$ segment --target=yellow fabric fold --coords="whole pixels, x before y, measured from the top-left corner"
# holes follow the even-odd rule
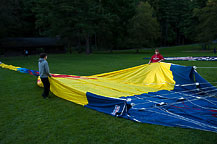
[[[18,70],[16,69],[21,67],[17,67],[12,65],[7,65],[3,63],[2,64],[1,62],[0,67],[12,70],[16,71]]]
[[[99,95],[107,97],[111,97],[116,98],[130,96],[144,94],[142,93],[155,92],[161,90],[173,90],[175,82],[173,79],[172,71],[170,69],[171,64],[167,63],[153,63],[151,64],[146,64],[138,66],[117,71],[89,76],[85,76],[77,78],[71,77],[73,78],[67,78],[53,77],[49,78],[51,85],[51,92],[60,97],[65,99],[79,104],[84,105],[88,104],[88,101],[86,97],[86,92],[90,92]],[[41,85],[40,81],[38,81],[38,85]]]

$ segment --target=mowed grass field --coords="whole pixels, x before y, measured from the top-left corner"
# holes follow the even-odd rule
[[[217,133],[189,129],[161,126],[135,122],[128,120],[114,117],[98,112],[59,98],[52,94],[50,100],[46,100],[41,97],[43,89],[38,87],[36,83],[37,78],[34,76],[0,68],[0,144],[60,144],[64,143],[71,144],[102,144],[106,143],[125,144],[217,144]],[[154,50],[141,50],[141,53],[137,54],[133,51],[116,51],[112,54],[106,53],[97,53],[89,55],[81,54],[48,54],[48,60],[51,73],[80,75],[84,76],[113,71],[148,63],[144,58],[153,56]],[[199,46],[195,45],[193,46],[184,46],[159,49],[161,53],[164,57],[171,56],[215,56],[212,51],[201,51]],[[38,70],[38,56],[32,55],[27,58],[22,56],[14,57],[0,57],[0,62],[34,70]],[[187,66],[208,67],[217,67],[217,61],[213,62],[205,61],[168,61],[168,62]],[[217,82],[217,69],[196,69],[206,80],[212,82]],[[217,83],[212,84],[217,86]]]

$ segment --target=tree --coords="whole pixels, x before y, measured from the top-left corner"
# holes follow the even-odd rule
[[[98,8],[98,4],[94,1],[90,0],[81,0],[75,1],[67,0],[63,1],[57,0],[52,1],[46,0],[39,0],[37,4],[37,7],[33,9],[36,15],[37,20],[36,21],[36,26],[39,31],[41,35],[52,36],[58,35],[67,40],[68,46],[71,47],[73,39],[77,39],[78,43],[79,46],[81,42],[81,41],[85,41],[86,47],[86,53],[88,54],[91,52],[90,47],[90,37],[95,33],[96,29],[96,27],[95,22],[96,22],[98,18],[96,13]]]
[[[103,13],[101,13],[105,16],[103,20],[99,22],[100,28],[97,34],[101,36],[99,39],[101,42],[101,38],[103,38],[103,41],[106,42],[106,45],[109,45],[111,51],[114,49],[124,49],[128,47],[127,42],[128,33],[127,31],[127,27],[130,19],[134,16],[135,12],[135,6],[136,8],[135,1],[137,1],[138,0],[100,0],[103,8]]]
[[[192,1],[195,6],[195,8],[201,8],[206,7],[206,4],[208,0],[192,0]]]
[[[151,3],[153,4],[156,11],[156,14],[161,27],[161,45],[165,46],[166,45],[174,45],[185,44],[186,39],[190,38],[188,31],[192,29],[188,29],[193,21],[192,16],[193,7],[192,6],[192,1],[188,0],[155,0]]]
[[[217,22],[217,0],[209,0],[206,6],[206,7],[199,9],[195,9],[194,14],[198,17],[199,21],[199,23],[197,27],[198,34],[196,38],[198,41],[205,42],[209,42],[213,40],[217,39],[217,26],[216,28]]]
[[[160,33],[159,32],[159,25],[157,21],[156,17],[153,17],[153,9],[148,2],[140,2],[136,10],[136,15],[130,20],[129,29],[130,38],[129,40],[132,46],[133,44],[137,49],[137,53],[139,50],[139,48],[144,47],[153,47],[155,44],[156,39],[159,38]]]
[[[0,25],[1,29],[0,30],[0,38],[5,37],[7,37],[8,30],[10,25],[13,23],[15,23],[15,19],[14,21],[13,16],[11,9],[13,8],[9,7],[10,3],[11,2],[7,0],[3,0],[2,2],[1,0],[0,11],[0,20],[1,18]]]
[[[35,30],[35,19],[34,15],[31,10],[34,4],[34,0],[27,0],[29,1],[21,0],[1,0],[0,11],[0,19],[1,19],[0,23],[0,27],[2,28],[0,31],[0,37],[28,37],[33,36],[38,34]]]
[[[71,47],[77,46],[78,51],[83,51],[83,46],[85,47],[86,53],[90,53],[93,43],[97,49],[101,48],[110,50],[131,48],[132,46],[141,47],[152,47],[155,42],[156,38],[161,38],[157,41],[160,46],[185,44],[195,42],[195,36],[197,41],[209,41],[216,38],[215,35],[216,14],[215,7],[216,0],[72,0],[5,0],[1,0],[0,11],[0,25],[3,29],[0,29],[0,38],[5,37],[21,37],[44,36],[51,36],[53,37],[60,36],[72,51]],[[138,39],[137,37],[143,39],[143,41]]]

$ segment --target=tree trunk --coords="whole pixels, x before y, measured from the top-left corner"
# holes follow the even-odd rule
[[[82,53],[83,51],[81,45],[81,37],[79,35],[78,39],[77,48],[78,53]]]
[[[136,52],[138,55],[139,51],[139,48],[136,48]]]
[[[86,37],[86,54],[90,54],[90,50],[89,37],[89,33]]]
[[[206,50],[206,43],[203,43],[202,45],[202,49],[205,50]]]
[[[97,37],[95,32],[95,47],[98,51],[97,41]]]
[[[72,54],[71,43],[72,42],[68,41],[68,45],[69,53]]]
[[[163,22],[162,30],[163,44],[163,46],[167,46],[168,44],[167,39],[168,41],[168,25],[167,20],[164,24]]]

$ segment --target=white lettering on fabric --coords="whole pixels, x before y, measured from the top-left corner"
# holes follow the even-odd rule
[[[116,115],[116,113],[120,110],[120,106],[119,105],[115,105],[115,107],[112,113],[112,115]]]

